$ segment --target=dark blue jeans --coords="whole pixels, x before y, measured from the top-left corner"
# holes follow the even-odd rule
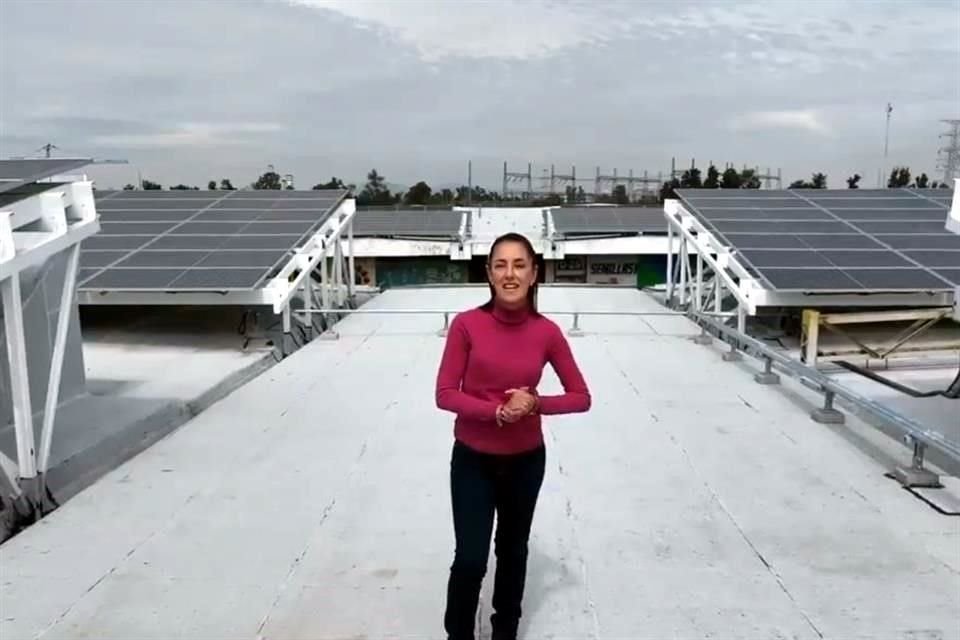
[[[453,640],[473,640],[477,607],[483,578],[486,571],[495,512],[497,524],[495,540],[496,568],[494,585],[492,625],[494,639],[515,639],[521,615],[521,605],[525,583],[529,533],[545,469],[545,449],[541,447],[533,451],[510,455],[496,455],[477,452],[458,441],[453,446],[450,474],[453,516],[456,541],[456,551],[448,582],[447,602],[444,620],[446,633]]]

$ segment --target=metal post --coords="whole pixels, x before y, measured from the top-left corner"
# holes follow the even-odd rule
[[[584,334],[579,325],[579,313],[574,311],[573,316],[573,322],[572,326],[568,332],[568,335],[572,337],[582,337]]]
[[[679,265],[680,269],[680,305],[682,306],[686,304],[687,300],[687,268],[688,264],[687,249],[687,240],[685,236],[681,238]]]
[[[746,310],[741,303],[738,306],[738,331],[742,334],[746,334]]]
[[[938,488],[942,487],[939,480],[939,476],[924,467],[924,461],[926,446],[924,443],[908,437],[904,439],[909,443],[912,439],[913,448],[913,452],[911,464],[909,467],[898,466],[891,475],[905,486],[910,487],[923,487]]]
[[[308,276],[304,281],[304,283],[301,289],[305,315],[304,315],[307,325],[307,332],[308,338],[312,340],[314,327],[312,313],[313,306],[312,301],[312,287],[311,278]]]
[[[764,357],[764,371],[760,373],[755,374],[754,379],[758,384],[765,385],[779,384],[780,380],[780,376],[772,371],[772,360],[768,357]]]
[[[27,366],[19,273],[15,273],[2,282],[2,296],[8,357],[10,371],[11,397],[13,408],[18,462],[21,480],[34,479],[36,475],[35,445]]]
[[[324,309],[330,308],[329,282],[328,259],[327,249],[325,248],[321,257],[320,263],[321,265],[321,299]]]
[[[723,280],[718,273],[714,272],[714,277],[715,284],[714,293],[714,312],[719,313],[722,307],[722,294]]]
[[[843,424],[845,419],[843,414],[834,408],[835,392],[831,391],[826,391],[824,395],[824,406],[811,412],[811,418],[816,422],[823,424]]]
[[[343,307],[344,303],[343,280],[344,270],[342,248],[341,242],[338,237],[335,247],[335,258],[334,279],[336,287],[336,298],[338,307]]]
[[[444,321],[442,329],[438,332],[438,336],[443,337],[447,335],[449,328],[449,312],[444,312],[443,315]]]
[[[283,331],[281,352],[285,356],[288,352],[288,346],[292,340],[291,335],[292,329],[290,304],[288,303],[283,307],[282,316],[282,327]]]
[[[355,293],[354,289],[356,281],[356,276],[354,252],[354,248],[353,217],[351,217],[348,226],[348,282],[347,287],[349,295],[349,299],[351,303],[355,303]]]
[[[673,275],[673,249],[674,239],[673,226],[672,221],[668,223],[667,271],[667,277],[666,298],[668,307],[672,307],[674,282]]]
[[[697,255],[696,267],[697,271],[696,276],[696,298],[695,309],[698,311],[702,310],[704,306],[702,302],[703,290],[703,277],[702,273],[703,267],[703,261],[702,256],[698,250]]]
[[[817,363],[819,333],[820,319],[820,315],[819,311],[811,309],[804,309],[802,313],[802,334],[804,341],[803,358],[803,362],[812,367],[816,367]]]
[[[730,350],[722,355],[722,359],[727,362],[738,361],[742,359],[742,355],[737,349],[737,345],[735,341],[730,343]]]
[[[706,326],[701,326],[701,334],[693,338],[693,343],[700,345],[709,345],[712,343],[712,339],[711,335],[707,331]]]
[[[57,411],[63,362],[72,307],[73,295],[76,283],[80,244],[75,244],[70,250],[62,289],[53,354],[50,366],[38,460],[38,472],[44,475],[48,469],[54,423]]]

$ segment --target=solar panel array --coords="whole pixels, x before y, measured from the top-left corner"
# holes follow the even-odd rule
[[[784,190],[780,191],[683,189],[676,192],[688,210],[719,238],[735,250],[738,257],[765,286],[774,290],[820,292],[904,291],[941,291],[960,286],[960,237],[945,230],[945,222],[954,192],[944,189],[820,190]]]
[[[292,249],[303,244],[327,218],[348,192],[340,190],[308,191],[274,190],[237,191],[158,191],[96,192],[96,203],[101,225],[100,233],[84,241],[80,255],[79,288],[90,290],[247,290],[256,288],[289,258]]]
[[[0,160],[0,192],[12,190],[33,182],[73,170],[91,164],[91,159],[65,158],[45,158],[41,159],[32,159]]]
[[[666,233],[667,227],[662,208],[654,207],[565,207],[551,210],[557,232],[568,235],[578,235],[598,233]]]
[[[458,236],[463,215],[460,211],[440,210],[366,210],[356,212],[354,219],[354,235],[362,237],[395,237],[400,236],[452,238]]]

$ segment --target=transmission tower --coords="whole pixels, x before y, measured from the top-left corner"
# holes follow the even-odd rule
[[[502,196],[506,201],[508,194],[517,193],[510,189],[510,184],[518,182],[526,182],[526,191],[522,193],[524,198],[532,198],[533,190],[533,186],[532,163],[528,163],[528,167],[526,172],[512,172],[508,171],[507,162],[504,162],[503,183],[503,192]]]
[[[948,139],[947,144],[939,150],[940,158],[938,168],[944,169],[944,176],[943,181],[949,187],[953,188],[953,180],[960,178],[960,120],[954,119],[941,121],[951,126],[951,132],[943,134],[939,137]]]

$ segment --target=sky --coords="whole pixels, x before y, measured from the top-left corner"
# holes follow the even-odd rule
[[[103,189],[143,179],[203,186],[211,179],[230,178],[236,186],[250,182],[272,165],[302,189],[335,176],[359,185],[374,167],[391,183],[409,186],[422,179],[436,187],[464,184],[470,160],[475,183],[500,191],[504,161],[519,172],[530,162],[536,179],[552,166],[565,173],[575,164],[578,175],[668,172],[674,157],[678,165],[724,163],[782,171],[785,183],[823,171],[831,187],[845,187],[847,176],[860,172],[863,186],[876,186],[878,170],[902,164],[938,179],[937,155],[948,118],[960,118],[960,0],[930,0],[923,2],[787,0],[705,2],[497,0],[451,2],[335,0],[107,0],[103,1],[1,0],[0,5],[0,157],[33,155],[48,141],[58,147],[54,154],[129,161],[129,165],[95,165],[89,172]],[[891,104],[888,160],[883,159],[887,103]]]

